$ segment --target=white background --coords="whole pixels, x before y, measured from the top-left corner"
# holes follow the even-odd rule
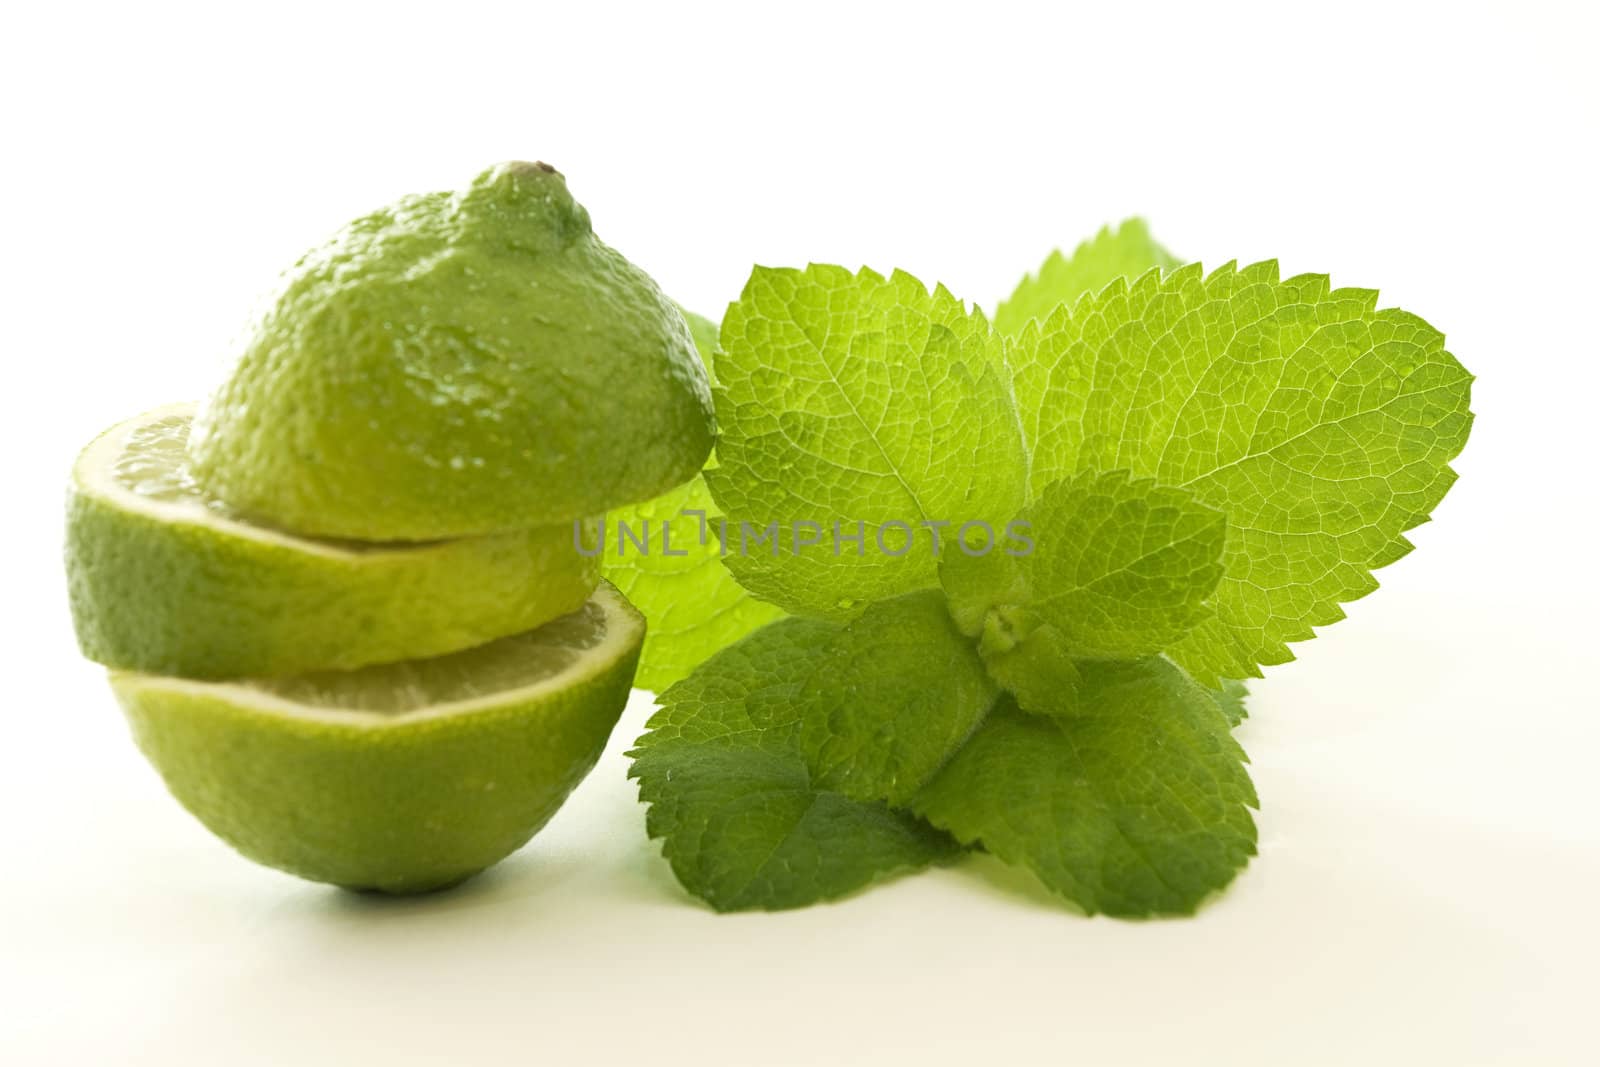
[[[0,27],[0,302],[5,418],[4,758],[0,760],[0,1060],[10,1064],[632,1063],[1543,1064],[1591,1062],[1600,848],[1594,660],[1597,319],[1596,26],[1586,3],[923,5],[741,4],[722,10],[524,2],[493,9],[456,1],[423,5],[12,5]],[[1209,263],[1267,258],[1369,287],[1440,326],[1477,380],[1477,424],[1454,490],[1376,595],[1258,685],[1244,740],[1263,796],[1261,857],[1196,921],[1129,923],[1074,917],[1018,878],[978,861],[795,914],[716,917],[681,894],[654,848],[619,757],[649,710],[637,697],[600,767],[527,850],[459,892],[402,902],[352,897],[247,864],[182,813],[134,749],[98,670],[75,655],[59,562],[62,488],[73,453],[104,425],[156,404],[200,395],[221,372],[251,300],[302,250],[348,218],[406,192],[458,186],[500,158],[542,158],[561,168],[607,238],[688,305],[718,315],[754,263],[900,266],[989,307],[1049,250],[1138,212],[1172,250]]]

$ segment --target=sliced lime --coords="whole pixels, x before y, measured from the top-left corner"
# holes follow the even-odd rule
[[[88,446],[74,468],[68,506],[67,565],[74,621],[85,655],[109,666],[201,678],[226,678],[348,668],[456,651],[537,626],[580,606],[596,585],[599,561],[578,552],[572,523],[486,537],[415,544],[375,544],[307,539],[243,521],[200,491],[188,474],[183,449],[194,409],[177,404],[119,424]]]

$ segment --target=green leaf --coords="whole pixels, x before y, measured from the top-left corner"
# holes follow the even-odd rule
[[[804,270],[757,268],[724,321],[716,387],[719,466],[706,474],[713,496],[730,520],[728,565],[747,589],[795,613],[843,619],[855,616],[871,602],[937,584],[935,537],[947,542],[966,521],[1000,522],[1014,514],[1024,500],[1027,462],[1000,341],[983,317],[940,287],[931,293],[914,277],[813,265]],[[776,523],[776,542],[756,544],[754,539]],[[815,523],[795,537],[797,523]],[[745,523],[752,538],[738,537]]]
[[[994,545],[986,555],[976,557],[959,547],[945,553],[940,574],[955,617],[968,635],[979,636],[978,620],[987,628],[985,646],[1009,650],[1042,624],[1051,627],[1074,657],[1133,659],[1152,655],[1170,646],[1211,613],[1206,603],[1221,578],[1226,522],[1223,514],[1198,502],[1192,494],[1116,471],[1099,474],[1087,472],[1049,485],[1010,525],[1027,529],[1033,548],[1027,553]]]
[[[722,563],[719,537],[720,519],[702,475],[647,502],[611,512],[605,530],[603,572],[649,620],[635,685],[658,693],[679,680],[710,655],[782,615],[781,608],[751,598]],[[710,367],[717,344],[717,325],[687,310],[683,313],[701,355]],[[629,534],[646,543],[642,551]],[[707,466],[715,466],[714,454]]]
[[[739,584],[720,559],[716,510],[701,475],[691,481],[651,501],[615,512],[608,516],[604,574],[646,617],[649,624],[635,685],[658,693],[684,677],[711,654],[783,615],[780,608],[754,599]],[[648,533],[649,554],[643,554],[621,530],[622,524],[642,537]],[[701,512],[706,516],[684,515],[685,510]]]
[[[679,309],[688,325],[691,336],[698,352],[702,359],[707,365],[708,372],[714,376],[713,357],[719,345],[720,327],[716,322],[706,317],[680,307]]]
[[[1344,616],[1339,606],[1377,587],[1370,571],[1402,557],[1412,546],[1401,534],[1424,521],[1455,479],[1447,464],[1463,447],[1470,428],[1470,376],[1444,347],[1443,336],[1407,311],[1377,309],[1375,291],[1329,288],[1326,276],[1307,275],[1280,281],[1275,262],[1240,269],[1230,264],[1204,277],[1198,264],[1118,282],[1023,329],[1009,350],[1024,427],[1032,449],[1034,490],[1074,474],[1122,469],[1182,490],[1228,517],[1224,576],[1213,599],[1217,612],[1167,652],[1202,681],[1259,675],[1259,666],[1291,659],[1287,645]]]
[[[1231,726],[1237,728],[1248,715],[1245,700],[1248,695],[1248,687],[1244,681],[1232,679],[1222,679],[1212,691],[1214,698]]]
[[[1226,886],[1255,852],[1256,830],[1248,809],[1258,802],[1244,766],[1245,759],[1214,696],[1165,659],[1084,663],[1084,699],[1101,707],[1097,715],[1054,719],[1026,714],[1004,697],[974,736],[912,802],[910,807],[966,844],[979,844],[1004,862],[1029,868],[1045,885],[1088,912],[1124,916],[1191,914],[1209,894]]]
[[[972,645],[954,626],[937,591],[927,590],[872,605],[861,617],[834,634],[818,658],[799,693],[801,745],[820,784],[860,799],[902,804],[967,740],[999,695]]]
[[[633,751],[630,777],[639,780],[641,801],[651,805],[646,820],[649,836],[663,840],[663,851],[681,885],[719,911],[793,908],[848,894],[885,875],[947,859],[960,850],[954,842],[919,819],[877,803],[861,803],[816,786],[798,746],[797,699],[800,683],[838,631],[832,624],[790,617],[771,624],[715,654],[691,675],[662,694],[659,709]]]
[[[994,315],[994,326],[1003,334],[1017,334],[1031,319],[1043,319],[1060,305],[1073,303],[1084,294],[1097,291],[1116,278],[1140,276],[1152,268],[1173,269],[1181,262],[1153,240],[1143,219],[1133,218],[1123,222],[1116,231],[1106,226],[1095,237],[1080,244],[1069,259],[1058,250],[1052,251],[1036,275],[1026,276],[1009,299],[1001,302]]]
[[[980,656],[990,677],[1026,711],[1042,715],[1065,715],[1094,714],[1098,708],[1082,703],[1083,680],[1066,638],[1054,627],[1007,613],[989,615],[979,646]]]

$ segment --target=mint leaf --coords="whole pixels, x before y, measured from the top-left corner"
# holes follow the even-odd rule
[[[874,604],[859,618],[834,634],[811,666],[809,677],[798,693],[801,744],[818,783],[857,798],[903,803],[967,740],[999,694],[971,643],[954,627],[938,591],[929,590]]]
[[[842,619],[857,615],[870,602],[937,584],[935,538],[947,541],[967,521],[1002,522],[1024,502],[1027,461],[1000,342],[983,316],[940,287],[931,293],[913,276],[812,265],[804,270],[756,268],[723,324],[717,367],[718,467],[706,474],[713,496],[730,520],[730,554],[725,562],[748,590],[795,613]],[[778,541],[751,543],[774,523]]]
[[[1018,399],[1033,455],[1032,483],[1036,491],[1063,476],[1120,469],[1187,491],[1228,518],[1223,577],[1213,600],[1217,612],[1167,653],[1208,685],[1221,677],[1259,676],[1259,666],[1292,659],[1287,645],[1344,616],[1339,606],[1377,587],[1370,571],[1402,557],[1412,546],[1401,534],[1424,521],[1455,479],[1447,464],[1462,448],[1470,428],[1470,376],[1444,347],[1443,337],[1418,317],[1396,309],[1377,310],[1375,291],[1329,288],[1326,276],[1307,275],[1280,281],[1275,262],[1238,269],[1230,264],[1204,277],[1198,264],[1118,282],[1023,329],[1009,349]]]
[[[750,597],[721,562],[717,532],[718,516],[702,475],[650,501],[608,515],[603,573],[646,617],[649,623],[635,685],[658,693],[684,677],[711,654],[784,614],[781,609]],[[642,553],[619,528],[623,525],[641,537],[648,535],[648,554]],[[686,510],[704,512],[707,518],[682,514]]]
[[[1017,334],[1031,319],[1043,319],[1060,305],[1073,303],[1083,294],[1097,291],[1118,277],[1136,278],[1152,268],[1173,269],[1181,262],[1153,240],[1143,219],[1133,218],[1123,222],[1116,231],[1106,226],[1095,237],[1080,244],[1069,259],[1058,250],[1052,251],[1036,275],[1025,276],[1010,298],[1002,302],[995,312],[994,325],[1003,334]]]
[[[1212,690],[1213,696],[1229,723],[1230,727],[1237,727],[1248,717],[1245,700],[1248,695],[1248,687],[1243,681],[1232,679],[1222,679],[1217,687]]]
[[[714,377],[713,357],[719,346],[720,326],[714,321],[680,306],[679,309],[689,327],[689,331],[698,353],[707,365],[708,372]]]
[[[909,805],[966,844],[978,844],[1006,863],[1028,867],[1050,888],[1089,912],[1121,916],[1190,915],[1208,895],[1227,885],[1255,852],[1256,831],[1248,809],[1257,803],[1241,751],[1214,696],[1165,659],[1084,663],[1083,699],[1100,707],[1098,715],[1054,719],[1026,714],[1004,697],[971,739]]]
[[[1084,473],[1049,485],[1010,525],[1027,529],[1033,550],[1021,555],[995,545],[986,556],[974,557],[958,547],[945,553],[940,574],[955,617],[968,635],[979,636],[979,619],[986,625],[985,646],[1008,650],[1042,623],[1052,628],[1074,657],[1135,658],[1156,654],[1178,640],[1211,612],[1206,603],[1221,577],[1226,524],[1223,514],[1199,503],[1192,494],[1114,471],[1102,474]]]
[[[635,685],[658,693],[685,676],[709,655],[784,614],[779,608],[751,598],[721,562],[719,517],[702,475],[649,501],[610,513],[605,529],[603,573],[649,620]],[[711,371],[719,331],[715,323],[691,312],[683,311],[698,350]],[[631,537],[647,544],[642,551]],[[707,466],[715,466],[714,454]]]
[[[663,842],[663,851],[681,885],[719,911],[792,908],[845,895],[889,873],[948,859],[959,850],[954,842],[919,819],[877,803],[861,803],[816,786],[796,741],[798,684],[837,633],[837,626],[793,617],[775,622],[717,653],[683,681],[661,694],[660,707],[632,752],[631,776],[639,781],[641,801],[650,805],[646,831]]]
[[[979,644],[980,656],[989,675],[1000,687],[1013,696],[1022,710],[1041,715],[1094,714],[1098,709],[1082,701],[1083,678],[1072,657],[1073,652],[1066,638],[1052,626],[998,613],[989,617]]]

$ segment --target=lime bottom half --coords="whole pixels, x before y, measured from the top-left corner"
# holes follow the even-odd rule
[[[303,877],[358,890],[417,893],[451,886],[492,865],[524,844],[546,823],[596,762],[626,702],[644,633],[644,620],[614,588],[604,582],[582,608],[537,629],[440,658],[245,683],[214,683],[115,671],[110,679],[140,745],[179,801],[217,835],[250,859]]]

